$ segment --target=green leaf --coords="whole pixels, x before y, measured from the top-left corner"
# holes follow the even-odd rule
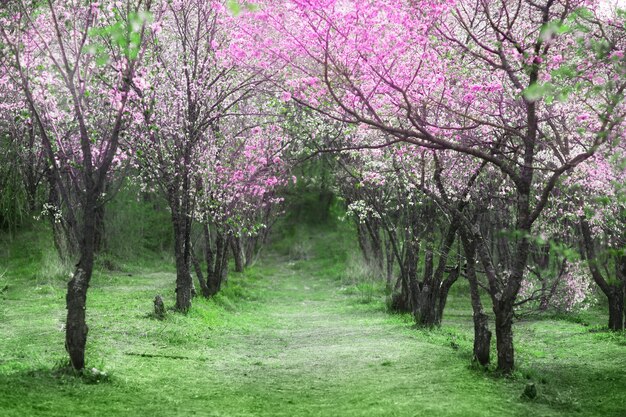
[[[570,79],[576,76],[577,75],[577,71],[574,65],[567,64],[563,65],[562,65],[558,68],[552,71],[551,70],[551,75],[553,78],[557,78]]]
[[[228,8],[234,16],[238,16],[241,12],[241,6],[238,0],[228,0],[227,2],[227,6]]]
[[[98,51],[98,52],[95,56],[96,65],[100,66],[104,66],[108,63],[110,58],[108,54],[103,49]]]
[[[527,88],[523,91],[523,95],[527,100],[532,101],[537,101],[545,97],[553,94],[554,90],[554,86],[550,83],[546,83],[542,84],[538,83],[534,83]]]
[[[570,27],[557,20],[546,23],[541,27],[540,35],[541,39],[545,41],[549,41],[553,36],[557,36],[567,32],[570,30]]]

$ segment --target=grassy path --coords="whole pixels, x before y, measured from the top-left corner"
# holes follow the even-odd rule
[[[192,311],[185,317],[172,313],[162,322],[146,317],[153,295],[159,292],[168,294],[173,282],[172,272],[142,272],[96,275],[89,299],[90,340],[88,354],[90,365],[109,372],[108,380],[92,385],[56,371],[52,365],[63,357],[63,281],[12,286],[0,302],[0,416],[70,415],[181,416],[518,416],[594,415],[598,405],[577,400],[579,389],[572,385],[545,388],[535,403],[519,399],[526,379],[500,380],[469,367],[470,332],[448,328],[426,332],[413,329],[407,317],[388,315],[381,300],[364,303],[340,282],[346,256],[318,240],[312,243],[312,259],[290,261],[284,253],[271,252],[253,269],[242,275],[234,273],[224,294],[211,301],[196,300]],[[613,403],[600,415],[624,417],[620,403]],[[467,311],[455,312],[454,295],[449,317],[454,322],[456,313],[467,321]],[[618,375],[612,384],[622,384],[626,380]]]

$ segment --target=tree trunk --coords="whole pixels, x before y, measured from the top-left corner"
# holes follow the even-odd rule
[[[207,284],[210,288],[209,282],[214,273],[215,254],[212,248],[212,242],[211,233],[208,223],[203,224],[204,248],[205,252],[204,253],[205,259],[207,266]]]
[[[231,248],[232,250],[235,263],[235,272],[243,272],[246,263],[245,260],[245,254],[242,242],[242,238],[237,236],[233,236],[230,240],[231,244]]]
[[[490,347],[492,334],[488,327],[488,316],[481,310],[473,313],[474,331],[473,359],[483,366],[490,364]]]
[[[611,291],[607,295],[609,307],[609,319],[608,326],[611,331],[619,331],[624,330],[625,313],[624,306],[624,285],[612,285]]]
[[[357,238],[360,249],[364,259],[368,262],[370,261],[370,251],[365,224],[360,220],[358,218],[356,222],[357,226]]]
[[[432,327],[437,325],[436,311],[438,298],[437,295],[437,289],[429,283],[424,283],[419,294],[418,308],[415,310],[414,317],[417,326],[424,327]]]
[[[437,314],[436,318],[437,320],[436,324],[440,325],[442,320],[443,314],[447,301],[449,291],[453,284],[457,281],[460,274],[460,270],[458,266],[449,272],[448,276],[441,285],[439,290]]]
[[[369,246],[371,253],[369,261],[370,267],[375,271],[376,276],[383,276],[383,264],[384,262],[383,247],[381,243],[380,232],[380,223],[375,219],[366,219],[365,225],[369,238]]]
[[[105,238],[105,209],[103,203],[97,206],[95,213],[95,224],[94,247],[94,252],[98,253],[102,252],[104,248],[106,243]]]
[[[200,263],[197,258],[193,246],[191,249],[191,262],[194,268],[197,278],[198,282],[200,286],[203,297],[208,298],[210,297],[210,292],[203,274],[202,269]]]
[[[259,239],[259,235],[255,236],[249,237],[245,240],[245,267],[249,267],[252,265],[255,258],[257,243]]]
[[[216,249],[214,253],[211,249],[207,250],[208,261],[208,269],[207,284],[210,296],[217,294],[221,288],[223,280],[225,266],[228,250],[228,243],[223,233],[217,232],[215,241]],[[210,249],[211,242],[205,242]]]
[[[90,278],[91,271],[85,270],[80,266],[74,271],[73,278],[69,281],[66,299],[67,314],[66,323],[66,339],[65,343],[66,349],[69,355],[72,367],[77,370],[83,370],[85,363],[85,351],[88,329],[86,322],[86,296]]]
[[[419,261],[419,243],[414,243],[410,251],[415,254],[415,260],[407,259],[412,263],[406,269],[412,273],[408,276],[413,279],[409,280],[413,313],[415,321],[418,326],[432,327],[432,323],[434,320],[436,289],[432,282],[433,266],[433,260],[432,243],[427,239],[426,241],[424,259],[424,274],[421,287],[417,279],[417,265]],[[413,240],[417,234],[417,222],[413,220],[412,224],[413,236]]]
[[[493,309],[495,314],[496,338],[498,361],[498,370],[504,374],[510,374],[514,368],[514,352],[512,327],[513,311],[513,304],[509,302],[498,301],[494,303]]]
[[[409,286],[408,285],[408,279],[404,273],[402,273],[396,282],[394,290],[391,295],[390,306],[389,306],[392,311],[400,313],[408,313],[412,312]]]
[[[490,346],[492,334],[488,327],[488,317],[484,312],[480,296],[478,280],[475,268],[476,262],[476,250],[475,243],[467,238],[463,231],[461,234],[461,238],[466,258],[466,276],[468,280],[470,288],[471,303],[473,312],[474,334],[473,357],[477,362],[484,366],[488,365],[490,361]]]
[[[459,268],[454,268],[449,274],[447,279],[442,282],[438,280],[428,282],[424,282],[419,295],[418,311],[415,315],[416,325],[426,327],[440,326],[447,299],[448,294],[451,287],[457,280],[459,275]]]
[[[172,217],[174,228],[176,275],[176,302],[175,309],[183,313],[187,313],[191,306],[193,281],[189,269],[189,261],[190,255],[189,240],[187,222],[184,215],[172,212]]]
[[[219,275],[220,285],[226,282],[228,277],[228,271],[229,267],[228,260],[228,249],[229,243],[232,237],[231,235],[224,234],[224,242],[222,248],[219,261],[219,267],[218,271]]]
[[[391,239],[386,239],[385,242],[386,269],[386,289],[387,293],[391,293],[392,289],[392,285],[394,264],[394,256],[392,246]]]
[[[405,261],[405,276],[406,286],[409,302],[410,309],[414,316],[418,313],[420,298],[420,290],[417,278],[417,264],[419,260],[419,243],[417,242],[411,241],[406,243],[407,245],[407,249]]]
[[[80,249],[81,257],[71,280],[68,282],[66,300],[67,315],[66,322],[66,335],[65,346],[70,358],[71,366],[77,370],[82,370],[85,365],[85,349],[88,331],[88,327],[86,323],[86,302],[87,292],[93,271],[94,255],[95,221],[95,210],[97,194],[92,190],[88,190],[85,198],[83,228],[83,236]]]

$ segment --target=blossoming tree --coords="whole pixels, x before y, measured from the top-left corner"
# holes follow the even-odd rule
[[[258,128],[273,123],[261,96],[264,79],[255,72],[238,67],[231,56],[230,44],[233,17],[220,1],[183,0],[159,3],[148,42],[151,61],[142,74],[141,82],[134,85],[139,97],[136,104],[137,124],[142,133],[137,139],[133,148],[139,167],[148,183],[156,184],[166,197],[171,211],[174,234],[177,277],[176,282],[176,308],[185,313],[191,306],[193,283],[190,271],[192,259],[192,226],[195,218],[204,224],[205,247],[208,285],[200,279],[203,294],[209,297],[217,291],[226,271],[228,250],[233,232],[226,221],[246,207],[280,182],[264,168],[280,161],[280,135]],[[213,234],[209,233],[209,225],[213,223]],[[193,263],[200,278],[198,263]],[[263,141],[272,145],[264,148]]]
[[[72,203],[79,201],[80,213],[69,210],[62,214],[75,231],[79,247],[79,259],[67,289],[66,347],[73,367],[80,370],[85,366],[85,350],[88,328],[85,321],[87,292],[93,269],[97,211],[103,200],[104,185],[108,174],[117,161],[119,144],[128,122],[127,107],[133,82],[142,54],[142,41],[150,2],[139,1],[94,3],[85,5],[82,1],[48,2],[34,5],[20,1],[5,7],[6,12],[0,23],[0,35],[10,54],[7,72],[20,88],[28,107],[57,186],[65,207],[77,207]],[[62,178],[65,174],[71,179],[68,187]]]

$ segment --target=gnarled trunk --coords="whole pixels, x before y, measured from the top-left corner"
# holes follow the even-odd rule
[[[494,304],[493,310],[495,314],[496,340],[498,360],[498,370],[505,374],[510,374],[514,368],[514,351],[512,325],[513,321],[513,303],[500,301]]]
[[[459,222],[455,221],[451,222],[442,240],[439,251],[438,267],[434,270],[434,255],[432,245],[428,245],[425,258],[425,269],[423,283],[421,288],[419,306],[419,312],[415,316],[417,325],[427,327],[440,326],[449,291],[451,287],[457,280],[460,272],[458,267],[451,270],[445,280],[443,279],[447,268],[448,258],[455,240]]]
[[[417,325],[423,327],[432,327],[438,325],[437,316],[437,312],[438,300],[437,289],[428,283],[424,283],[418,296],[418,307],[415,311],[414,316]]]
[[[67,311],[66,326],[66,335],[65,346],[70,358],[71,365],[74,369],[79,370],[83,369],[85,364],[85,351],[88,329],[86,322],[86,298],[91,272],[79,266],[74,273],[72,278],[69,282],[67,287],[66,302]]]
[[[429,327],[439,326],[441,323],[449,291],[452,285],[457,281],[459,274],[459,268],[454,268],[449,272],[448,276],[444,281],[438,280],[424,282],[419,295],[419,307],[418,312],[415,316],[417,326]]]
[[[88,331],[88,327],[86,323],[86,301],[88,288],[93,271],[94,253],[96,193],[89,189],[84,202],[83,236],[80,248],[81,257],[72,278],[67,284],[66,305],[67,310],[65,346],[70,358],[71,366],[77,370],[82,370],[85,365],[85,349]]]
[[[443,314],[447,301],[448,294],[453,284],[457,281],[460,274],[460,270],[458,266],[449,272],[448,277],[440,285],[438,297],[437,318],[436,324],[439,325],[442,320]]]

